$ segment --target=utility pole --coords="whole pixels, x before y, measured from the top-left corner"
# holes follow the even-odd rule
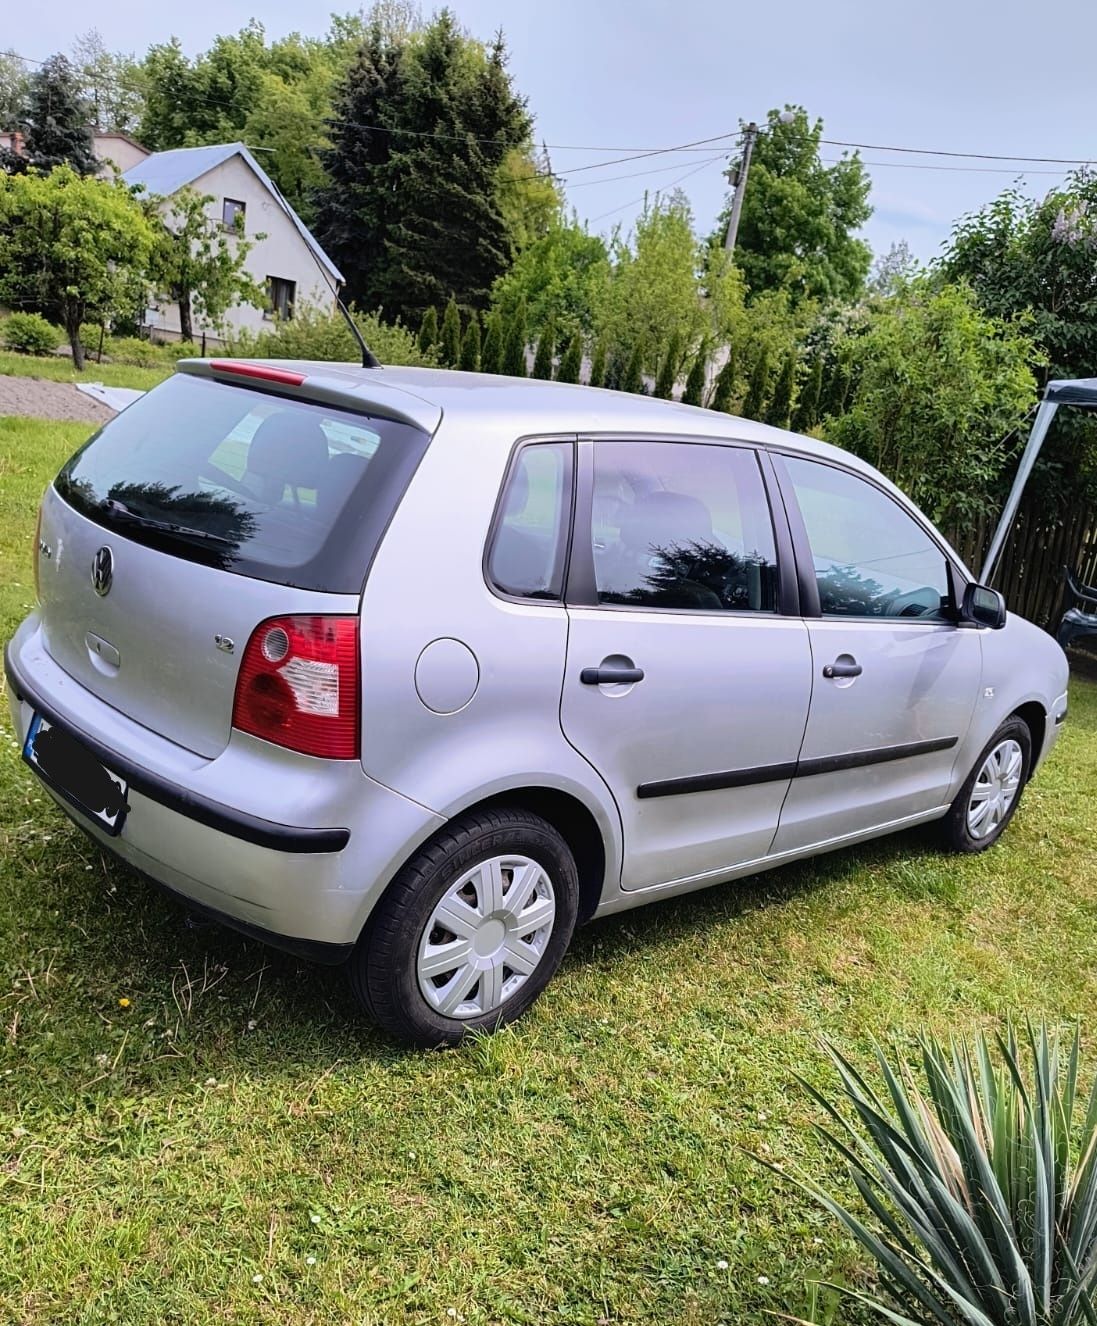
[[[752,153],[755,140],[759,131],[757,123],[751,122],[745,128],[743,138],[742,158],[737,173],[735,191],[724,246],[730,252],[735,246]]]

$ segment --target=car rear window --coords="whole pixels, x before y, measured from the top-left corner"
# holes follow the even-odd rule
[[[359,593],[376,547],[430,439],[426,433],[412,425],[180,373],[138,400],[96,434],[64,467],[54,484],[62,498],[82,514],[120,535],[185,558],[253,578],[330,592]]]

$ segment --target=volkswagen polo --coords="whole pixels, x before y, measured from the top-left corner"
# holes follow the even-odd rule
[[[441,1044],[511,1021],[528,1007],[558,968],[577,923],[935,819],[951,849],[978,852],[998,840],[1066,715],[1067,662],[1057,644],[977,583],[946,541],[894,486],[862,461],[821,442],[722,414],[590,388],[425,370],[197,359],[115,417],[64,466],[41,502],[35,555],[38,603],[6,648],[9,701],[26,762],[64,812],[110,854],[184,899],[189,907],[297,954],[345,966],[361,1003],[388,1030],[418,1043]]]

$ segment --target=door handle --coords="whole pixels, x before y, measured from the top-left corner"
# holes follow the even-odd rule
[[[824,666],[822,671],[825,679],[844,678],[852,678],[862,675],[863,667],[853,659],[848,657],[839,659],[832,663]]]
[[[581,683],[587,685],[609,685],[632,684],[642,681],[645,675],[643,670],[637,667],[615,666],[584,667],[579,675]]]

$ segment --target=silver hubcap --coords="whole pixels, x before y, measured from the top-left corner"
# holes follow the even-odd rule
[[[524,856],[499,856],[488,860],[463,873],[442,897],[424,928],[418,949],[417,968],[419,988],[433,1010],[449,1018],[464,1019],[482,1016],[496,1010],[524,984],[542,959],[552,931],[555,915],[555,895],[547,872],[536,862]]]
[[[970,798],[967,816],[968,829],[973,838],[983,838],[993,833],[1002,823],[1018,794],[1023,766],[1023,754],[1020,746],[1014,739],[1007,739],[994,748],[987,757],[975,781]]]

